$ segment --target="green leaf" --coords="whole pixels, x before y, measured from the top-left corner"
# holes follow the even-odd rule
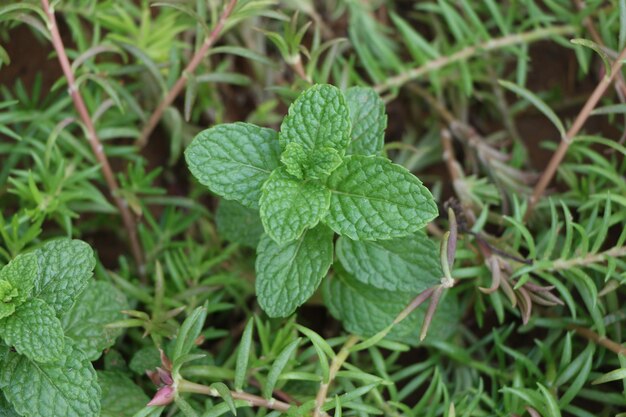
[[[0,417],[20,417],[20,415],[16,412],[14,408],[6,399],[2,392],[0,390]]]
[[[85,287],[92,276],[96,262],[93,251],[87,243],[79,240],[59,239],[47,243],[37,251],[39,268],[39,273],[35,281],[33,296],[44,301],[55,310],[58,316],[70,309],[76,298]]]
[[[600,57],[603,62],[605,69],[606,77],[611,77],[611,64],[610,59],[606,53],[601,46],[594,42],[586,39],[577,38],[570,40],[571,43],[589,48],[596,52]]]
[[[287,172],[297,178],[302,179],[324,179],[341,164],[342,159],[339,153],[336,149],[328,147],[323,147],[314,151],[308,151],[299,143],[293,142],[288,144],[281,156],[281,161],[286,167]]]
[[[263,226],[257,210],[246,207],[235,201],[222,199],[219,204],[216,215],[216,223],[219,235],[224,239],[245,246],[252,248],[256,248],[261,236],[264,232]]]
[[[154,370],[156,367],[161,366],[160,353],[158,349],[154,345],[150,345],[142,348],[137,351],[133,356],[129,364],[129,368],[134,372],[139,375],[143,375],[146,371],[150,370]]]
[[[377,155],[381,153],[384,142],[384,132],[387,125],[387,118],[385,104],[377,93],[371,87],[351,87],[345,93],[346,100],[350,111],[352,129],[351,132],[351,141],[346,152],[350,154],[371,155]]]
[[[270,369],[265,386],[263,388],[262,394],[264,398],[268,399],[272,397],[273,391],[279,377],[285,368],[289,360],[297,348],[300,342],[300,338],[298,338],[285,347],[277,357]]]
[[[238,348],[235,371],[234,387],[236,391],[241,391],[244,385],[246,378],[251,351],[252,343],[252,335],[254,323],[253,318],[250,318],[245,328]]]
[[[199,182],[206,186],[213,192],[229,200],[235,200],[250,208],[257,208],[262,185],[279,163],[280,149],[275,131],[250,124],[237,122],[232,124],[222,124],[200,132],[185,151],[185,156],[189,169]]]
[[[98,417],[100,413],[100,400],[101,390],[98,384],[96,373],[89,361],[83,357],[82,352],[72,347],[71,340],[66,338],[64,351],[59,361],[44,364],[33,362],[23,355],[12,353],[1,370],[0,382],[5,395],[15,408],[19,414],[30,417],[45,417],[52,416],[75,417]]]
[[[211,388],[215,389],[228,406],[231,413],[236,416],[237,414],[236,407],[231,393],[229,389],[225,384],[220,382],[218,382],[211,384]]]
[[[66,335],[74,340],[75,347],[81,349],[89,360],[94,361],[99,358],[103,350],[113,345],[116,339],[122,332],[123,328],[107,328],[106,325],[125,318],[121,311],[128,308],[126,297],[111,284],[103,281],[92,281],[77,300],[73,307],[63,316],[61,321]]]
[[[137,412],[141,410],[150,400],[143,390],[132,381],[129,377],[122,373],[109,371],[98,371],[97,374],[99,384],[102,390],[101,409],[100,417],[131,417]]]
[[[419,232],[408,237],[390,240],[372,241],[357,241],[344,237],[339,238],[336,245],[337,256],[344,268],[358,280],[366,284],[382,289],[393,291],[410,291],[418,293],[438,283],[443,274],[439,260],[439,250],[433,241],[424,233]]]
[[[364,337],[371,337],[389,326],[399,314],[419,293],[401,292],[383,290],[362,283],[340,268],[334,266],[335,273],[331,279],[326,280],[323,289],[324,300],[332,315],[343,322],[344,327],[348,331]],[[458,317],[457,307],[451,294],[447,294],[440,302],[430,327],[426,342],[448,338],[455,329]],[[391,339],[414,345],[420,342],[419,336],[426,309],[428,303],[424,303],[407,317],[393,328],[387,337]]]
[[[263,187],[263,191],[260,201],[260,216],[265,230],[270,237],[280,245],[287,243],[299,238],[305,229],[314,227],[328,211],[330,200],[330,191],[318,183],[299,180],[286,173],[284,167],[274,171]]]
[[[355,240],[364,239],[369,240],[386,239],[410,235],[423,227],[438,215],[437,207],[430,192],[422,184],[420,180],[403,167],[392,163],[385,158],[354,155],[346,158],[343,164],[328,177],[327,186],[332,193],[329,213],[324,220],[335,232]]]
[[[291,314],[313,294],[326,274],[332,263],[332,246],[333,232],[326,227],[321,225],[313,229],[308,230],[297,240],[283,246],[279,246],[267,235],[263,235],[257,251],[256,269],[257,273],[256,284],[256,291],[259,303],[263,310],[271,317],[285,317]]]
[[[566,133],[564,125],[554,111],[539,97],[527,89],[505,80],[498,80],[499,84],[516,94],[521,96],[527,100],[548,118],[554,125],[560,133],[561,137],[565,137]]]
[[[196,340],[200,334],[207,316],[207,308],[203,306],[201,307],[197,307],[185,320],[181,326],[177,335],[172,357],[173,362],[174,361],[187,355],[195,345]]]
[[[19,255],[0,270],[0,318],[5,317],[9,314],[3,314],[6,308],[12,310],[10,314],[31,295],[36,277],[38,273],[37,257],[35,253]],[[13,305],[13,309],[8,307]]]
[[[279,139],[282,149],[286,148],[288,143],[296,142],[301,144],[305,149],[312,151],[326,147],[334,148],[342,155],[350,142],[350,117],[349,110],[342,92],[336,87],[325,84],[318,84],[303,92],[290,107],[288,113],[281,125]]]
[[[59,359],[64,349],[64,338],[63,329],[52,308],[43,301],[38,299],[30,299],[16,309],[14,314],[0,321],[0,335],[8,345],[14,346],[17,352],[24,355],[37,362],[50,362]]]
[[[596,385],[619,380],[626,380],[626,368],[619,368],[604,374],[592,381],[592,385]]]

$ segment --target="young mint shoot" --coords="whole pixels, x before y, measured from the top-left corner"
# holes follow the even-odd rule
[[[437,247],[418,231],[439,214],[433,197],[420,180],[403,167],[381,156],[386,122],[385,105],[371,88],[353,87],[344,92],[331,85],[319,84],[307,89],[291,105],[278,134],[272,130],[245,123],[221,124],[199,133],[185,151],[186,161],[193,175],[213,192],[228,200],[234,200],[246,207],[258,210],[265,234],[257,245],[256,290],[260,306],[270,317],[287,317],[314,294],[333,263],[334,232],[341,236],[338,257],[343,265],[342,274],[354,273],[354,279],[369,287],[399,292],[410,290],[416,293],[434,284],[441,277]],[[381,267],[360,267],[362,261],[375,261],[362,252],[373,253]],[[398,259],[401,271],[385,268]]]

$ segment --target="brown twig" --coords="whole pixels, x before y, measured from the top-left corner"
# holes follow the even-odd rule
[[[401,86],[408,82],[419,78],[427,74],[438,70],[451,64],[466,60],[480,53],[504,48],[518,44],[542,40],[550,36],[562,35],[575,32],[575,28],[571,26],[554,26],[534,30],[522,33],[508,35],[501,38],[492,39],[477,45],[469,46],[449,55],[443,56],[428,62],[419,67],[410,69],[407,71],[392,77],[388,78],[383,82],[375,86],[375,90],[379,93],[385,92],[393,88]]]
[[[291,406],[290,404],[274,399],[275,398],[268,399],[244,392],[232,391],[230,393],[233,399],[246,401],[250,406],[267,408],[284,412],[288,411]],[[186,392],[206,395],[220,398],[221,396],[219,392],[215,389],[211,387],[184,380],[178,382],[177,389],[180,392]]]
[[[174,101],[184,87],[190,74],[192,75],[210,48],[218,39],[225,25],[227,19],[232,12],[238,0],[230,0],[218,20],[214,28],[204,41],[202,45],[196,52],[183,71],[180,77],[154,111],[149,119],[148,123],[143,128],[140,136],[134,144],[141,148],[146,145],[150,135],[159,122],[164,112]]]
[[[41,0],[42,7],[48,18],[48,28],[50,32],[53,46],[58,55],[58,59],[68,83],[68,91],[85,128],[87,139],[100,166],[110,193],[119,211],[128,233],[131,251],[141,275],[143,275],[143,254],[138,239],[135,221],[126,201],[119,194],[119,187],[103,147],[97,135],[93,121],[90,116],[84,101],[78,89],[75,78],[60,35],[54,13],[48,0]]]
[[[587,328],[572,325],[567,327],[573,330],[578,334],[595,343],[619,355],[626,356],[626,348],[618,343],[604,336],[602,336]]]
[[[533,191],[524,219],[527,220],[532,212],[535,206],[547,188],[574,138],[579,132],[595,107],[621,68],[622,62],[626,57],[626,47],[619,55],[612,65],[610,76],[606,76],[600,81],[582,109],[579,113],[571,127],[561,139],[559,146],[553,155],[547,167],[541,176]]]
[[[359,341],[359,337],[352,335],[346,341],[341,349],[332,361],[329,371],[329,376],[328,381],[324,382],[321,384],[315,399],[315,409],[312,417],[321,417],[325,415],[322,409],[326,400],[329,388],[343,364],[347,358],[350,352],[350,349]]]

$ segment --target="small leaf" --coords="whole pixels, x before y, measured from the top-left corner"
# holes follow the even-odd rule
[[[117,337],[122,333],[123,329],[119,328],[109,328],[105,325],[125,318],[121,311],[129,307],[126,297],[111,284],[103,281],[92,281],[78,298],[73,307],[63,316],[61,321],[66,335],[74,340],[74,346],[80,349],[89,360],[93,361],[99,358],[103,350],[113,345]]]
[[[236,407],[231,393],[227,386],[223,383],[218,382],[211,384],[211,388],[215,389],[228,406],[231,413],[236,416],[237,414]]]
[[[267,235],[263,236],[257,250],[256,271],[257,271],[256,290],[258,301],[263,310],[271,317],[285,317],[290,315],[301,305],[311,297],[326,274],[332,263],[332,242],[333,232],[325,226],[321,225],[313,229],[308,230],[297,240],[281,246],[277,244]]]
[[[590,40],[577,38],[578,39],[572,39],[570,42],[577,45],[581,45],[591,49],[597,53],[600,57],[603,62],[605,69],[606,74],[604,75],[607,77],[611,77],[611,65],[610,60],[608,56],[605,52],[600,45]]]
[[[276,139],[277,135],[275,131],[246,123],[221,124],[201,132],[196,136],[185,152],[186,161],[192,174],[213,192],[229,200],[235,200],[249,208],[257,208],[262,185],[279,163],[280,148]]]
[[[439,250],[433,241],[424,233],[419,232],[408,237],[389,240],[373,241],[357,241],[344,237],[339,238],[336,245],[337,256],[344,268],[358,280],[366,284],[382,289],[393,291],[410,291],[418,293],[438,283],[443,274],[439,260]]]
[[[33,362],[23,355],[11,353],[1,371],[1,383],[3,392],[19,414],[27,416],[99,417],[101,389],[97,381],[96,373],[91,364],[82,354],[79,350],[73,348],[70,339],[66,339],[65,348],[60,360],[55,362],[42,364]]]
[[[59,359],[64,349],[65,340],[62,326],[53,309],[40,299],[30,299],[16,309],[14,314],[0,321],[0,335],[8,345],[14,346],[17,352],[26,356],[34,361],[41,362],[51,362]]]
[[[101,404],[102,408],[100,417],[132,417],[136,413],[141,410],[150,399],[148,397],[141,388],[134,383],[130,378],[121,372],[103,371],[98,371],[97,374],[99,384],[102,390],[102,397]]]
[[[333,148],[327,147],[323,147],[314,151],[308,151],[299,143],[293,142],[288,144],[281,156],[281,160],[286,167],[287,172],[297,178],[302,179],[324,179],[341,164],[342,159],[338,151]]]
[[[619,368],[602,375],[593,381],[592,380],[592,385],[596,385],[614,381],[621,380],[626,380],[626,368]]]
[[[332,173],[327,182],[327,186],[332,193],[329,213],[324,220],[335,232],[355,240],[363,239],[370,240],[386,239],[407,236],[422,228],[438,214],[437,207],[430,192],[419,180],[403,167],[392,163],[385,158],[354,155],[346,158],[343,164]]]
[[[35,281],[35,288],[32,296],[44,301],[60,315],[70,309],[76,298],[83,290],[92,276],[96,262],[93,251],[87,243],[79,240],[59,239],[47,243],[37,251],[39,269],[39,273]]]
[[[265,386],[263,388],[263,397],[267,399],[272,398],[274,388],[277,382],[279,377],[283,371],[292,355],[297,348],[300,342],[300,338],[298,338],[285,347],[277,357],[270,369]]]
[[[172,355],[172,362],[182,358],[190,352],[204,325],[207,314],[207,307],[197,307],[184,321],[179,330]]]
[[[241,391],[244,385],[246,377],[249,360],[251,354],[252,342],[252,334],[254,326],[254,321],[252,317],[248,322],[245,328],[238,348],[235,371],[234,387],[236,391]]]
[[[256,248],[261,236],[265,232],[259,215],[258,210],[246,207],[235,201],[222,199],[219,204],[216,215],[216,223],[218,232],[221,238],[245,246],[252,248]]]
[[[35,253],[19,255],[0,270],[0,311],[1,313],[3,305],[11,305],[17,307],[25,301],[31,295],[38,272],[38,268],[37,257]],[[6,315],[0,314],[0,318]]]
[[[373,155],[379,155],[382,150],[384,142],[384,132],[387,125],[387,117],[384,103],[378,94],[371,87],[351,87],[345,93],[346,100],[350,110],[351,122],[352,127],[351,134],[351,141],[346,153],[350,154]]]
[[[299,180],[286,173],[284,167],[274,171],[264,185],[260,203],[260,216],[265,230],[270,237],[280,245],[287,243],[299,238],[305,229],[314,227],[328,211],[330,200],[330,191],[318,183]]]
[[[562,138],[566,137],[566,133],[564,125],[554,111],[541,99],[536,95],[527,89],[526,89],[508,81],[502,80],[498,80],[499,84],[511,91],[521,96],[530,102],[552,122],[559,132]]]
[[[285,149],[288,143],[294,142],[302,144],[306,150],[313,151],[325,147],[330,147],[335,149],[342,155],[350,142],[350,119],[349,110],[342,92],[336,87],[325,84],[320,84],[312,87],[302,93],[290,107],[288,113],[281,125],[279,140],[282,148]]]

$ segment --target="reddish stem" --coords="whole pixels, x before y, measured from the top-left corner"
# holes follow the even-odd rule
[[[101,167],[102,172],[110,193],[119,211],[129,237],[130,249],[141,274],[143,270],[143,254],[138,239],[135,221],[126,201],[119,194],[119,187],[103,147],[97,135],[95,127],[82,97],[78,89],[75,78],[60,35],[54,13],[48,0],[41,0],[42,6],[48,18],[48,28],[50,32],[53,46],[58,55],[58,59],[68,84],[68,91],[72,99],[75,108],[79,114],[86,131],[87,139],[96,158]]]
[[[188,74],[193,74],[200,63],[205,56],[209,49],[216,41],[219,37],[223,29],[227,19],[232,12],[238,0],[230,0],[220,17],[215,27],[207,37],[200,48],[196,52],[183,71],[180,77],[154,111],[148,121],[135,144],[139,147],[144,147],[147,143],[150,135],[159,122],[164,112],[174,101],[187,83]]]

